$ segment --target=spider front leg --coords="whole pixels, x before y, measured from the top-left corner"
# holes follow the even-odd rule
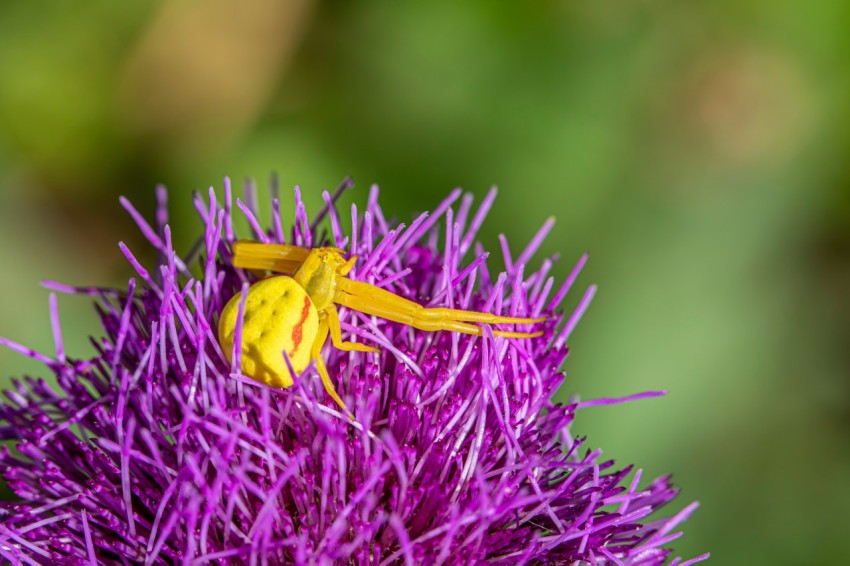
[[[300,267],[309,254],[309,250],[298,246],[283,244],[268,244],[247,240],[239,240],[234,243],[232,262],[234,267],[253,270],[266,270],[291,275]]]
[[[327,322],[334,347],[343,351],[353,351],[379,353],[379,349],[359,343],[349,342],[343,342],[341,336],[341,325],[337,309],[332,303],[326,308],[327,318]]]
[[[418,329],[428,331],[446,330],[481,336],[484,329],[468,322],[476,322],[488,324],[531,324],[544,321],[546,317],[534,318],[506,317],[481,312],[442,308],[426,308],[383,289],[361,282],[342,279],[338,282],[340,291],[337,296],[336,303],[372,315],[412,326]],[[494,337],[530,338],[542,335],[542,331],[534,332],[524,332],[493,330]]]

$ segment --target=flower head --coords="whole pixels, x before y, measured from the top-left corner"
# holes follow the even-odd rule
[[[153,269],[145,269],[123,243],[119,246],[136,272],[126,291],[47,284],[53,289],[95,296],[104,334],[92,359],[75,360],[64,353],[54,294],[49,304],[56,341],[56,355],[41,354],[2,338],[2,343],[44,363],[56,375],[56,388],[34,377],[15,382],[0,404],[2,436],[18,442],[0,455],[0,470],[20,500],[0,507],[0,555],[14,563],[354,563],[358,564],[429,563],[565,563],[664,564],[677,526],[693,511],[693,504],[669,519],[649,517],[678,493],[665,476],[644,486],[640,471],[618,468],[569,432],[576,410],[599,402],[555,404],[550,399],[565,378],[560,368],[567,354],[566,342],[593,294],[591,287],[571,316],[556,311],[584,263],[584,257],[561,286],[548,276],[550,259],[534,272],[527,268],[551,221],[516,258],[502,239],[506,271],[494,275],[475,236],[496,194],[492,191],[473,214],[471,197],[455,191],[431,213],[419,215],[407,227],[384,218],[374,188],[362,213],[352,206],[350,234],[343,230],[334,197],[324,192],[326,207],[310,222],[296,187],[294,227],[284,231],[277,198],[273,198],[271,230],[261,229],[252,186],[237,204],[257,240],[304,246],[333,245],[359,257],[351,276],[420,303],[519,316],[549,315],[543,336],[526,340],[422,331],[346,309],[341,310],[343,336],[379,346],[381,353],[342,352],[327,345],[322,353],[338,391],[357,418],[350,421],[329,398],[311,366],[288,389],[275,389],[241,375],[216,340],[216,324],[224,304],[258,276],[232,267],[229,260],[235,235],[230,184],[221,204],[211,188],[208,199],[194,198],[206,230],[188,258],[180,258],[172,248],[163,188],[153,227],[125,200],[121,200],[161,258]]]

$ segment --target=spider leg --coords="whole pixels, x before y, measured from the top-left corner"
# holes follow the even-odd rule
[[[344,403],[337,393],[321,354],[322,347],[328,335],[329,328],[328,327],[327,319],[321,318],[319,322],[319,328],[317,336],[312,347],[312,357],[315,363],[324,387],[326,391],[331,397],[342,409],[348,417],[354,420],[354,416],[346,407]]]
[[[478,322],[488,324],[531,324],[543,321],[546,317],[538,318],[524,318],[499,316],[487,313],[444,308],[427,308],[382,289],[365,283],[340,278],[337,283],[340,290],[335,301],[339,304],[372,315],[377,316],[412,326],[421,330],[431,331],[446,330],[482,336],[483,328],[468,322]],[[542,335],[542,331],[534,332],[524,332],[493,330],[494,337],[530,338]]]
[[[343,277],[347,275],[353,268],[357,260],[357,256],[352,256],[340,269],[338,273]]]
[[[282,244],[268,244],[247,240],[240,240],[234,243],[232,263],[234,267],[255,270],[267,270],[291,275],[298,269],[310,253],[308,249],[297,246]]]
[[[327,320],[333,344],[338,350],[349,351],[369,352],[380,353],[379,349],[359,343],[349,342],[343,342],[341,336],[341,328],[339,316],[336,308],[332,303],[326,308]]]

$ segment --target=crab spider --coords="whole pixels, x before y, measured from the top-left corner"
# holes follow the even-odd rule
[[[326,391],[340,407],[350,415],[335,389],[321,355],[321,349],[329,334],[335,347],[345,351],[380,352],[376,348],[363,344],[342,341],[338,305],[427,331],[444,330],[482,336],[482,327],[472,323],[495,324],[530,324],[542,322],[546,318],[523,318],[499,316],[487,313],[443,308],[427,308],[381,288],[346,277],[356,262],[356,255],[346,260],[342,250],[330,247],[309,249],[285,244],[267,244],[245,240],[234,242],[232,264],[238,268],[279,273],[250,285],[245,302],[242,330],[241,372],[245,375],[275,387],[285,388],[292,385],[293,378],[282,352],[287,351],[292,370],[300,373],[314,360]],[[226,357],[231,357],[241,295],[237,293],[225,306],[219,320],[219,339]],[[528,338],[540,336],[542,332],[524,332],[493,330],[495,337]]]

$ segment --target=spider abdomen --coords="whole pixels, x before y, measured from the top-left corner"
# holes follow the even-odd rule
[[[300,373],[310,364],[311,350],[319,329],[319,318],[317,310],[307,293],[295,280],[287,276],[273,276],[255,283],[249,287],[244,311],[242,331],[241,371],[245,375],[272,386],[285,388],[292,385],[293,379],[283,354],[285,350],[295,373]],[[241,294],[237,293],[227,304],[222,311],[219,322],[219,340],[226,356],[231,360]]]

